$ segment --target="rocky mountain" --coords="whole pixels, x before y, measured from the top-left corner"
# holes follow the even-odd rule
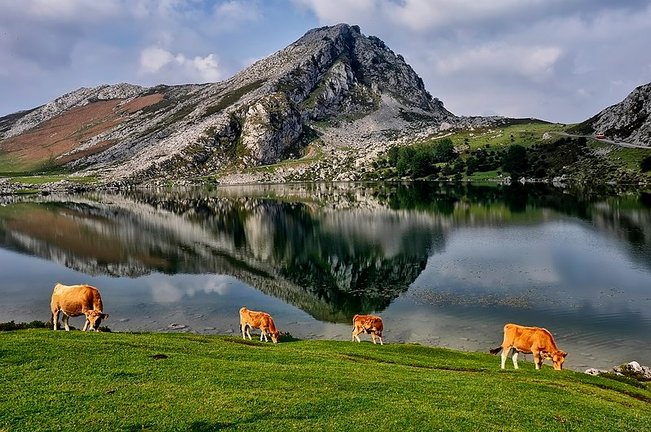
[[[575,130],[585,133],[603,133],[608,138],[632,144],[651,146],[651,83],[637,87],[621,102],[605,109],[593,117],[578,125]]]
[[[186,178],[223,172],[227,169],[252,167],[303,157],[315,162],[302,164],[304,178],[307,170],[316,178],[338,179],[343,171],[323,160],[335,160],[357,166],[385,147],[377,146],[425,130],[431,133],[448,127],[456,118],[425,90],[422,80],[400,55],[394,53],[377,37],[363,35],[358,26],[340,25],[313,29],[284,49],[259,61],[223,82],[146,88],[128,84],[105,85],[94,88],[82,88],[35,109],[0,118],[0,155],[16,164],[32,169],[42,166],[64,166],[84,174],[95,174],[106,180],[146,181],[157,178]],[[340,152],[342,148],[357,149],[347,160]]]

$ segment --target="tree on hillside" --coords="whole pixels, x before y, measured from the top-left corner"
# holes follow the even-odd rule
[[[399,150],[396,164],[396,168],[399,176],[405,176],[411,173],[414,161],[414,157],[417,152],[411,147],[404,147]]]
[[[435,157],[438,162],[448,162],[453,159],[456,158],[457,154],[454,148],[453,142],[449,139],[443,139],[437,144],[435,152]]]
[[[646,156],[640,163],[640,167],[642,172],[646,172],[651,171],[651,156]]]
[[[518,144],[514,144],[509,146],[502,159],[502,166],[503,170],[509,173],[514,177],[519,177],[526,173],[529,167],[526,148]]]

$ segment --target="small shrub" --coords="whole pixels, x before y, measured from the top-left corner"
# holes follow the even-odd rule
[[[36,320],[28,323],[15,323],[13,320],[9,322],[0,323],[0,331],[12,331],[25,329],[32,328],[51,328],[51,324],[47,322],[39,321]]]
[[[646,156],[640,163],[640,167],[642,172],[647,172],[651,171],[651,156]]]

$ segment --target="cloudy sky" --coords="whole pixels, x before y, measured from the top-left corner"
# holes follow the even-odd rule
[[[360,25],[363,34],[379,36],[394,51],[403,55],[425,82],[427,89],[455,114],[531,117],[566,123],[581,121],[622,99],[637,86],[651,81],[651,0],[0,0],[0,116],[37,106],[78,87],[124,82],[146,85],[209,82],[222,80],[255,61],[285,47],[313,27],[343,22]]]

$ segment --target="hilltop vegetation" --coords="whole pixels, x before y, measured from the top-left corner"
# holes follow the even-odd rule
[[[409,146],[392,147],[373,163],[374,170],[367,175],[367,179],[419,179],[462,180],[499,179],[508,176],[513,180],[521,178],[550,181],[556,178],[565,181],[593,182],[597,184],[610,181],[628,184],[647,183],[651,178],[648,174],[651,157],[646,149],[633,149],[621,148],[583,137],[564,136],[564,126],[533,121],[528,123],[520,123],[502,128],[486,128],[472,132],[465,130],[439,137],[435,136]]]
[[[532,363],[522,361],[520,370],[499,371],[499,358],[487,354],[458,352],[415,345],[389,344],[381,347],[367,343],[285,340],[277,345],[243,341],[238,337],[165,334],[54,332],[46,330],[24,330],[0,333],[0,365],[3,375],[0,397],[0,430],[89,430],[100,431],[133,430],[411,430],[528,431],[532,430],[643,431],[651,424],[651,392],[648,388],[570,371],[554,372],[549,366],[534,372]]]

